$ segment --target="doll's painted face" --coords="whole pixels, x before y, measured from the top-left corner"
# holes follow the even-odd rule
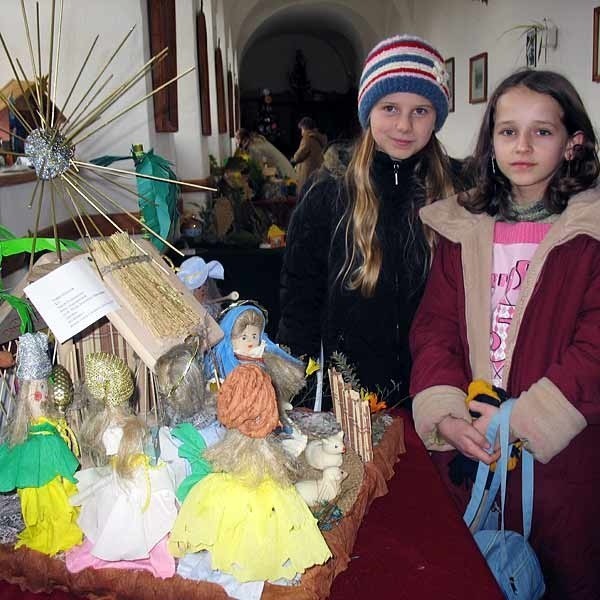
[[[40,380],[33,380],[29,382],[29,387],[27,396],[27,400],[33,418],[38,418],[44,414],[44,405],[48,398],[48,383],[46,379],[42,379]]]
[[[207,285],[205,284],[193,290],[193,294],[196,300],[202,304],[203,303],[204,303],[208,296],[207,289]]]
[[[116,425],[110,425],[104,432],[102,436],[102,440],[107,456],[113,456],[118,454],[119,448],[123,435],[123,427]]]
[[[245,356],[252,355],[253,351],[261,344],[261,330],[258,326],[249,324],[243,329],[241,333],[234,337],[232,337],[232,346],[234,353]]]

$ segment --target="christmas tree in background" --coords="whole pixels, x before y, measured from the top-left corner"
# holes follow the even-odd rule
[[[271,142],[274,143],[278,138],[280,134],[279,123],[272,107],[272,97],[269,89],[264,89],[262,93],[262,99],[259,108],[257,124],[256,128],[258,132]]]

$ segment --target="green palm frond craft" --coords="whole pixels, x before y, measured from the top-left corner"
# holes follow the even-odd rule
[[[53,238],[37,238],[35,239],[30,237],[1,239],[4,232],[0,232],[0,263],[3,257],[24,253],[31,253],[34,249],[34,241],[35,243],[35,252],[42,251],[51,251],[56,252],[57,248],[56,240]],[[59,242],[61,250],[72,249],[81,250],[81,248],[75,241],[60,239]]]
[[[159,180],[136,177],[139,210],[144,224],[165,239],[169,240],[173,235],[179,213],[177,206],[180,188],[177,184]],[[92,163],[101,166],[108,166],[114,162],[131,159],[134,161],[136,173],[149,176],[176,181],[176,175],[171,168],[172,163],[160,156],[155,154],[151,148],[147,153],[133,146],[131,156],[113,156],[107,155],[92,159]],[[161,253],[166,248],[165,244],[155,236],[151,236],[150,241]]]
[[[20,334],[34,332],[33,321],[35,317],[32,305],[26,299],[18,297],[7,292],[0,282],[0,303],[5,302],[13,308],[17,313],[20,319]]]

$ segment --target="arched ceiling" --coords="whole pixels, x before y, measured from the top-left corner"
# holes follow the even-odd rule
[[[231,25],[233,44],[241,61],[248,48],[259,39],[284,34],[307,34],[326,39],[332,34],[346,39],[352,47],[358,60],[362,61],[366,53],[377,40],[389,34],[391,29],[396,32],[401,21],[399,9],[407,0],[372,0],[368,2],[361,0],[228,0],[225,4],[227,22]]]

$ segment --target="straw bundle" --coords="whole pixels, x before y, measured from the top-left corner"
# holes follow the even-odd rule
[[[91,240],[91,252],[102,274],[112,276],[131,304],[134,312],[156,337],[178,337],[190,333],[199,323],[200,317],[185,301],[180,291],[174,288],[164,272],[158,265],[152,262],[151,258],[132,242],[127,233],[121,232],[104,239]]]

